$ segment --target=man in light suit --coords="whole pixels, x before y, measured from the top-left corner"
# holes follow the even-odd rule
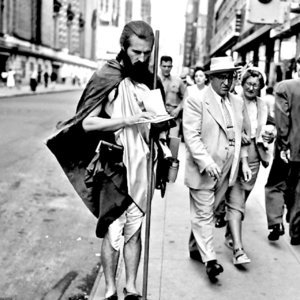
[[[289,166],[289,175],[287,181],[288,192],[287,199],[287,203],[289,227],[289,233],[291,238],[290,245],[300,245],[300,163],[300,136],[299,132],[300,128],[300,120],[299,116],[300,106],[300,78],[296,79],[284,80],[277,85],[275,95],[275,120],[277,131],[277,144],[281,157]],[[297,65],[299,71],[300,69],[300,59],[297,59]]]
[[[190,204],[192,232],[195,238],[202,260],[206,266],[206,273],[211,281],[216,281],[216,277],[224,270],[217,260],[213,245],[214,215],[214,210],[219,204],[229,186],[233,185],[236,179],[240,158],[241,144],[244,115],[244,103],[241,97],[229,93],[233,78],[234,71],[238,69],[234,64],[231,57],[216,57],[211,59],[210,70],[206,72],[210,79],[209,87],[204,88],[198,98],[189,97],[185,100],[183,114],[183,130],[186,146],[186,157],[185,184],[190,188]]]

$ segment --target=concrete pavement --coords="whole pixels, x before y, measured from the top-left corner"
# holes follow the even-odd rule
[[[46,88],[43,84],[39,84],[35,92],[32,92],[29,85],[22,85],[18,87],[9,88],[5,86],[0,86],[0,99],[2,98],[13,97],[22,96],[35,95],[47,93],[51,93],[67,91],[78,90],[83,90],[84,86],[73,85],[69,83],[61,84],[63,83],[56,83],[55,85],[51,84]]]
[[[283,299],[296,300],[300,299],[299,283],[300,279],[300,246],[290,246],[287,232],[278,242],[269,242],[267,238],[268,234],[264,203],[264,186],[268,169],[260,173],[257,184],[251,196],[248,200],[246,216],[243,226],[243,233],[244,247],[252,261],[248,266],[237,269],[232,263],[232,253],[224,244],[224,228],[215,230],[215,248],[217,252],[219,262],[224,266],[224,272],[220,274],[218,282],[213,284],[209,281],[205,272],[205,268],[203,264],[190,260],[188,250],[188,241],[190,230],[188,189],[183,185],[184,163],[185,150],[183,142],[180,147],[180,166],[178,178],[174,184],[168,184],[165,198],[161,198],[157,190],[152,202],[152,217],[151,224],[149,270],[148,283],[148,300],[180,300],[184,299],[195,300],[203,299],[208,300],[236,300],[269,299],[276,300]],[[89,299],[94,300],[104,300],[104,279],[101,269]],[[125,279],[123,262],[120,262],[118,273],[119,299],[123,299],[123,290]],[[142,293],[142,277],[143,257],[142,259],[138,276],[138,286]],[[286,224],[286,233],[289,228]]]
[[[300,299],[300,291],[298,287],[300,280],[300,246],[290,246],[288,233],[277,242],[270,243],[267,238],[268,234],[264,202],[264,186],[267,175],[267,170],[263,170],[260,174],[255,188],[247,203],[246,217],[243,226],[243,234],[244,246],[252,262],[244,268],[238,269],[232,265],[232,253],[224,244],[224,229],[215,229],[215,245],[219,262],[224,266],[224,272],[220,275],[217,283],[213,284],[207,278],[204,265],[194,261],[190,260],[188,253],[188,241],[190,230],[188,189],[184,186],[183,181],[185,154],[184,144],[181,144],[179,153],[180,165],[178,177],[175,183],[168,185],[165,197],[161,199],[159,191],[156,191],[152,202],[152,209],[148,287],[148,300],[214,299],[221,300],[252,300],[269,299],[276,300],[283,299],[296,300]],[[0,98],[25,95],[29,95],[53,92],[59,92],[84,88],[67,84],[57,84],[46,88],[40,84],[35,93],[31,92],[28,86],[10,89],[0,86]],[[90,296],[89,300],[102,300],[104,296],[104,280],[101,268]],[[123,299],[122,291],[125,280],[123,262],[120,262],[118,270],[119,299]],[[142,278],[143,256],[138,276],[138,288],[142,293]],[[289,225],[285,224],[286,233]]]

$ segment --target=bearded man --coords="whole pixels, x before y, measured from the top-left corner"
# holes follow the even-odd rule
[[[153,113],[147,112],[142,101],[153,87],[154,77],[149,70],[149,63],[154,41],[153,29],[146,23],[142,21],[132,21],[125,25],[120,38],[121,50],[116,59],[108,61],[100,70],[96,71],[88,83],[78,104],[76,116],[64,123],[64,127],[59,134],[48,140],[47,144],[59,161],[74,187],[90,210],[98,219],[96,231],[97,237],[103,238],[101,255],[106,285],[105,299],[112,300],[118,299],[115,275],[120,251],[122,234],[124,238],[124,258],[126,273],[125,299],[140,299],[136,286],[136,279],[141,253],[141,228],[146,209],[147,193],[152,191],[147,191],[147,183],[151,175],[148,171],[149,160],[154,158],[149,157],[149,146],[150,122],[153,117]],[[159,139],[165,138],[165,130],[169,130],[167,122],[165,125],[150,131]],[[162,83],[158,82],[157,86],[163,91]],[[98,150],[95,156],[96,146]],[[102,144],[98,145],[100,139]]]

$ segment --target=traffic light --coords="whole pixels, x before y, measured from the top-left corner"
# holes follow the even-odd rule
[[[287,2],[279,0],[247,0],[246,16],[246,20],[251,23],[258,24],[282,24],[284,21],[284,16],[286,8]]]

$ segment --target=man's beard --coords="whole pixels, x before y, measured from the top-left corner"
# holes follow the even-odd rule
[[[149,73],[150,75],[149,68],[149,59],[143,62],[139,61],[133,64],[132,64],[130,59],[128,55],[124,52],[122,58],[124,65],[126,76],[130,77],[133,80],[139,83],[147,83],[149,79]]]

